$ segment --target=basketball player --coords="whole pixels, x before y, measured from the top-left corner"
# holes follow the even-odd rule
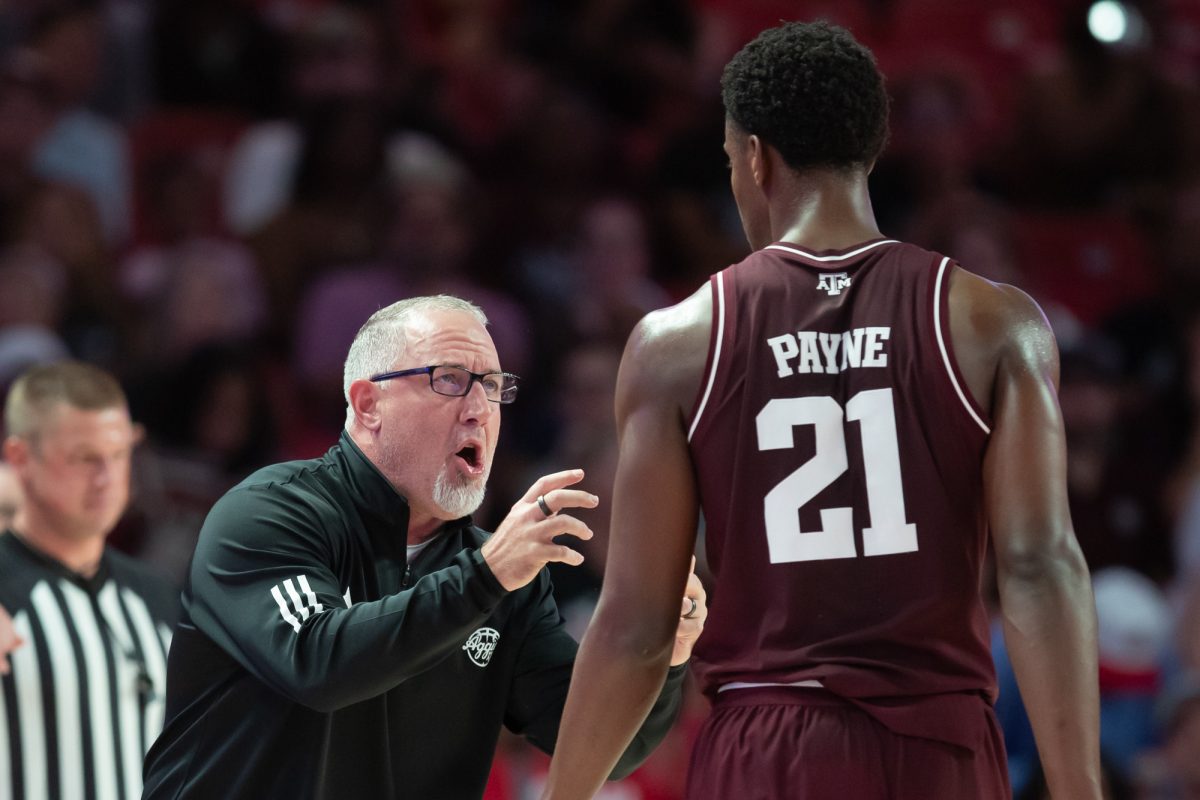
[[[591,797],[652,703],[663,680],[700,511],[705,519],[708,557],[715,579],[707,628],[692,662],[713,707],[692,756],[688,798],[977,798],[1010,798],[1002,740],[992,709],[995,685],[980,578],[989,538],[995,551],[1004,630],[1052,793],[1057,798],[1100,798],[1094,600],[1066,506],[1063,428],[1056,393],[1058,361],[1054,338],[1038,306],[1022,292],[978,278],[941,255],[884,237],[874,219],[866,179],[886,139],[887,99],[873,56],[844,30],[822,23],[789,23],[763,33],[731,59],[722,80],[732,190],[753,252],[679,305],[645,317],[628,342],[618,380],[616,410],[621,446],[606,583],[576,666],[547,792],[553,798]]]

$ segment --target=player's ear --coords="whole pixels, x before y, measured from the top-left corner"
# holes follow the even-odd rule
[[[378,430],[382,423],[382,418],[380,404],[382,397],[382,390],[377,383],[364,379],[358,379],[351,383],[349,389],[349,405],[358,424],[369,430]]]
[[[750,169],[756,185],[761,189],[765,189],[770,176],[770,169],[767,146],[757,135],[752,134],[747,137],[747,144]]]

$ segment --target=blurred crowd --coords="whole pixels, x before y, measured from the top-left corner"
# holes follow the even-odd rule
[[[872,174],[872,193],[884,233],[947,253],[972,271],[1028,290],[1050,316],[1062,350],[1061,400],[1069,442],[1069,492],[1077,532],[1097,583],[1105,749],[1115,797],[1200,798],[1200,1],[1082,2],[1075,0],[351,0],[24,0],[0,4],[0,391],[27,365],[72,354],[120,375],[147,436],[136,463],[136,497],[113,542],[181,580],[202,519],[216,498],[259,464],[323,453],[343,423],[342,360],[357,327],[374,309],[407,295],[448,292],[477,301],[488,313],[504,368],[524,377],[520,402],[508,408],[489,500],[478,520],[488,528],[539,473],[577,466],[588,469],[587,489],[606,495],[616,465],[611,396],[624,339],[641,314],[680,299],[747,253],[721,152],[720,68],[743,43],[780,20],[823,17],[846,26],[876,52],[893,96],[891,144]],[[649,800],[679,797],[690,737],[706,707],[695,697],[674,736],[644,768],[602,797]],[[605,508],[583,514],[595,532],[584,567],[555,571],[561,607],[581,632],[604,572]],[[1039,797],[1036,754],[999,641],[1000,703],[1018,793]],[[503,743],[488,796],[494,800],[535,796],[546,761],[513,740]],[[0,516],[17,506],[0,467]]]

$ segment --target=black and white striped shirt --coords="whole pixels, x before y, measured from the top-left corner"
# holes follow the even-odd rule
[[[0,535],[0,602],[9,612],[25,644],[9,655],[12,673],[3,677],[0,695],[0,799],[127,800],[141,797],[143,756],[163,725],[166,673],[165,660],[178,610],[178,595],[170,585],[116,551],[106,550],[96,576],[86,580],[11,534]]]

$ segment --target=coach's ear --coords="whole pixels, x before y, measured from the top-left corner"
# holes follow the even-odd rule
[[[349,405],[357,424],[368,430],[376,431],[382,426],[382,418],[380,404],[383,390],[378,384],[366,379],[358,379],[351,383],[349,389]]]

